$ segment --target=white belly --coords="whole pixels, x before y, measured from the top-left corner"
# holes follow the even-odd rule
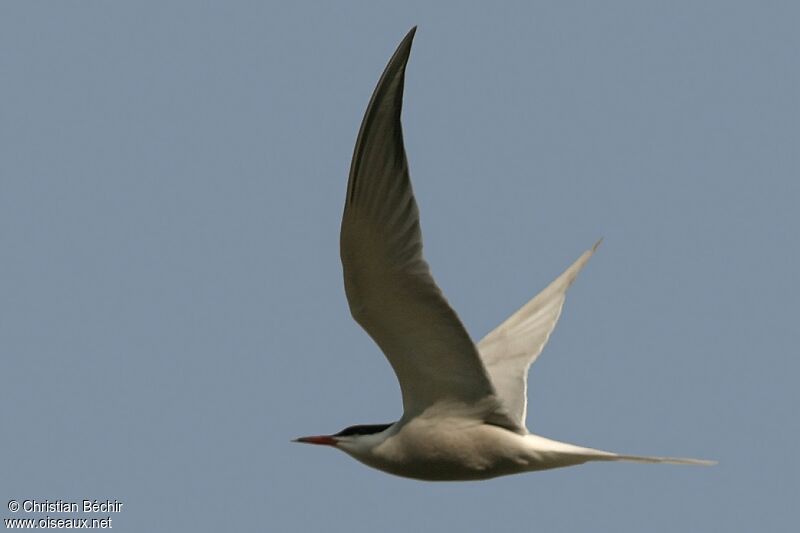
[[[505,475],[582,464],[591,458],[593,450],[562,443],[534,435],[520,435],[500,427],[479,423],[473,420],[457,419],[439,420],[413,420],[366,454],[350,453],[358,460],[372,467],[400,476],[433,481],[485,479]]]

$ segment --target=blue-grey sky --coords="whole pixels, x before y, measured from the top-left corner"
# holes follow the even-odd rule
[[[1,518],[25,516],[5,509],[8,499],[118,499],[126,504],[113,523],[118,531],[788,531],[795,523],[798,486],[798,353],[800,146],[799,6],[793,2],[273,2],[10,2],[0,4],[0,425],[4,434],[0,465]],[[401,414],[399,386],[379,350],[349,316],[342,287],[338,234],[350,157],[362,114],[383,67],[405,32],[419,24],[407,75],[403,126],[429,261],[436,279],[476,340],[536,293],[600,236],[606,241],[573,287],[559,325],[530,377],[529,426],[545,436],[620,452],[713,458],[721,463],[711,468],[624,464],[596,464],[474,483],[434,484],[400,479],[369,469],[334,450],[291,444],[295,436],[336,431],[349,424],[391,422]]]

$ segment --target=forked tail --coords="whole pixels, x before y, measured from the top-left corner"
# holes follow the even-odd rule
[[[545,454],[551,453],[559,459],[554,461],[562,464],[547,467],[565,466],[584,463],[590,461],[626,461],[642,463],[653,463],[708,466],[715,465],[718,461],[698,459],[656,456],[644,456],[620,454],[593,448],[578,446],[545,438],[537,435],[529,434],[525,436],[530,448]]]
[[[664,457],[652,456],[642,456],[615,454],[603,455],[601,460],[616,461],[626,461],[642,463],[660,463],[669,464],[692,465],[709,466],[717,464],[718,461],[689,458]]]

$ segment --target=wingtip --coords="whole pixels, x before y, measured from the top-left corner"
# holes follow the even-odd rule
[[[399,68],[404,69],[409,57],[414,38],[418,26],[415,26],[410,29],[397,47],[394,54],[387,65],[385,73],[395,68]]]
[[[410,48],[414,38],[417,30],[417,26],[415,25],[408,31],[406,35],[403,39],[397,49],[406,48]]]

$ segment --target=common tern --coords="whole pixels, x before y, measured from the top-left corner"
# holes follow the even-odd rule
[[[383,72],[367,108],[354,149],[341,227],[340,248],[346,294],[351,314],[383,351],[400,382],[404,415],[395,423],[351,426],[335,434],[297,438],[296,442],[333,446],[369,466],[399,476],[431,481],[480,480],[499,476],[576,465],[592,461],[626,461],[702,465],[715,462],[696,459],[626,455],[561,442],[533,434],[526,430],[527,376],[530,365],[537,359],[557,322],[569,288],[601,242],[586,251],[551,284],[475,345],[432,277],[422,253],[422,239],[417,205],[412,190],[400,123],[405,72],[416,27],[405,36]]]

